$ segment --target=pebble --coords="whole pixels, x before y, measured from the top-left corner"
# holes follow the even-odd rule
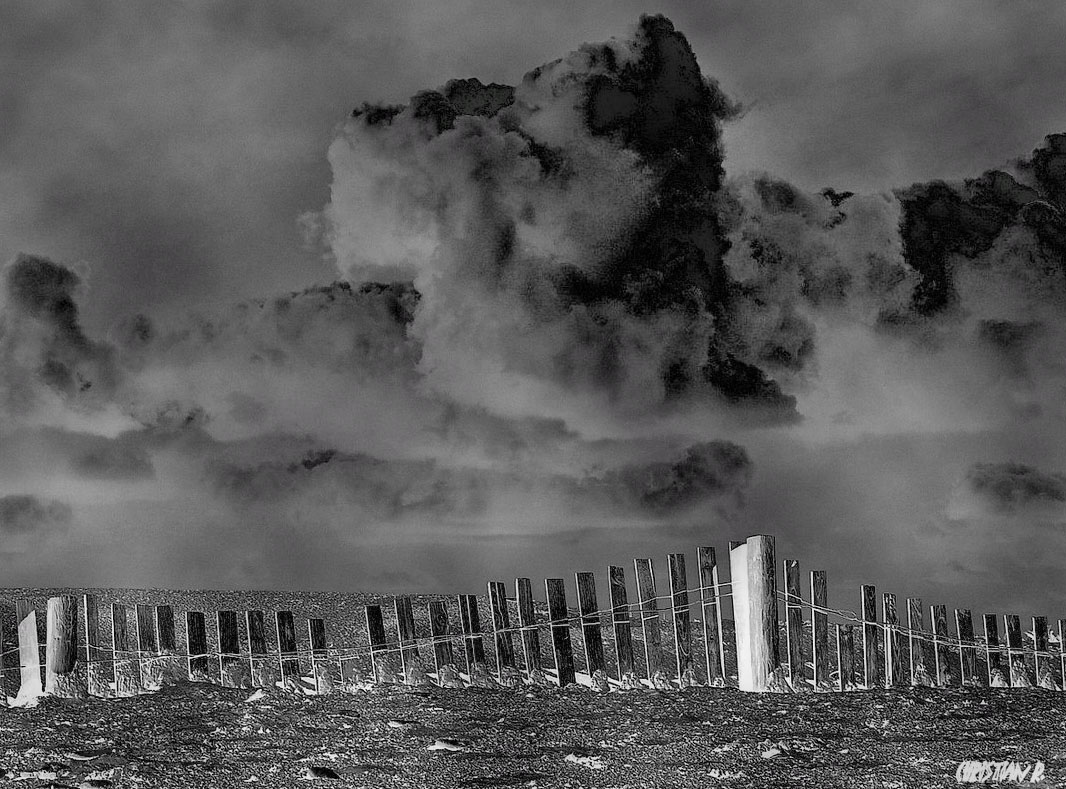
[[[304,780],[321,779],[340,779],[339,774],[329,767],[313,765],[309,765],[304,768]]]
[[[464,750],[464,744],[458,740],[451,738],[438,738],[433,744],[427,747],[427,750],[440,750],[454,752]]]

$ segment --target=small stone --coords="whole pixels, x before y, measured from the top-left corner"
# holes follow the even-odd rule
[[[306,780],[317,779],[340,779],[339,774],[329,767],[314,765],[307,765],[304,770],[304,777]]]
[[[444,751],[455,752],[464,750],[465,746],[460,740],[449,738],[438,738],[432,745],[427,746],[427,750],[436,751]]]

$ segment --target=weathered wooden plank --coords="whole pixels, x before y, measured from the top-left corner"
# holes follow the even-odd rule
[[[502,581],[488,582],[488,592],[494,639],[497,676],[503,682],[505,669],[515,669],[515,659],[512,635],[510,625],[505,586]]]
[[[136,626],[132,611],[120,603],[113,603],[111,608],[112,618],[112,645],[115,658],[114,667],[115,693],[119,696],[135,695],[139,692],[142,683],[140,662],[128,630]]]
[[[1006,642],[1007,670],[1008,680],[1014,685],[1013,676],[1017,671],[1016,664],[1021,663],[1024,667],[1023,639],[1019,615],[1010,614],[1004,616],[1004,631]]]
[[[397,624],[399,643],[400,666],[405,680],[410,679],[412,668],[421,667],[417,645],[415,625],[411,600],[409,596],[394,596],[394,608]]]
[[[668,564],[670,584],[677,678],[680,684],[687,673],[693,681],[694,677],[691,637],[691,628],[685,557],[684,553],[673,553],[668,555]]]
[[[815,687],[821,687],[830,681],[829,656],[829,628],[827,608],[827,578],[825,570],[814,570],[810,576],[812,611],[812,658]]]
[[[175,621],[172,606],[163,604],[154,606],[154,621],[157,640],[156,647],[158,652],[165,654],[174,654],[177,650]]]
[[[20,695],[39,695],[43,690],[36,610],[31,600],[19,599],[16,603],[16,612],[20,669]]]
[[[1033,624],[1034,642],[1033,647],[1035,678],[1038,684],[1041,682],[1045,669],[1049,664],[1049,634],[1047,617],[1035,616],[1032,619]]]
[[[111,680],[113,655],[103,644],[100,637],[99,616],[99,602],[97,596],[92,594],[84,594],[82,599],[83,620],[84,624],[83,639],[86,666],[88,694],[95,696],[105,696],[108,692],[108,685]]]
[[[750,611],[748,585],[748,546],[746,542],[729,541],[729,556],[731,591],[731,605],[734,619],[735,651],[737,666],[738,686],[743,689],[750,689],[752,684],[751,659]]]
[[[207,636],[206,618],[204,612],[192,611],[186,611],[186,634],[188,650],[188,672],[190,680],[210,679],[210,660]],[[116,659],[118,656],[118,647],[116,646]]]
[[[908,621],[911,685],[921,684],[921,680],[926,673],[924,645],[923,641],[924,631],[922,602],[920,598],[908,598]]]
[[[636,676],[635,658],[632,640],[630,616],[630,611],[628,602],[624,567],[611,565],[609,569],[609,586],[611,601],[613,627],[619,676],[622,680],[628,675]]]
[[[466,660],[469,673],[474,674],[474,664],[484,666],[486,660],[476,595],[459,595],[460,614]]]
[[[947,639],[948,635],[947,628],[947,610],[945,605],[931,605],[930,610],[930,615],[933,634],[935,681],[938,686],[943,686],[949,683],[949,658]]]
[[[216,626],[218,635],[219,653],[219,667],[222,686],[235,687],[240,686],[242,677],[243,669],[240,653],[240,645],[238,623],[238,615],[236,611],[217,611],[216,616]]]
[[[885,684],[889,687],[896,687],[903,683],[904,676],[902,654],[902,641],[899,625],[896,597],[893,593],[884,593],[882,599],[882,612],[885,630],[884,640],[885,648]]]
[[[1060,676],[1062,689],[1066,692],[1066,619],[1058,619],[1058,626],[1059,646],[1060,656],[1059,660],[1060,664]]]
[[[976,662],[976,647],[971,612],[967,609],[955,609],[956,628],[960,643],[959,652],[960,680],[963,685],[975,684],[977,671]]]
[[[158,651],[155,627],[154,611],[152,606],[147,604],[136,604],[137,632],[137,644],[138,651],[147,656],[155,655]]]
[[[724,684],[726,673],[724,659],[724,652],[720,586],[715,551],[714,547],[699,547],[697,554],[699,569],[701,593],[701,612],[705,649],[706,673],[708,684],[713,686]]]
[[[542,668],[539,635],[537,628],[531,582],[529,578],[517,578],[516,583],[516,590],[519,624],[522,629],[522,638],[524,662],[527,675],[541,672]]]
[[[46,620],[46,647],[45,692],[55,696],[76,698],[85,696],[85,682],[76,669],[78,650],[78,618],[77,597],[70,595],[62,595],[49,598],[47,605]]]
[[[802,599],[800,587],[800,574],[798,561],[787,559],[782,561],[785,580],[786,638],[787,670],[789,679],[794,685],[805,680],[804,663],[802,653],[803,619],[802,614]]]
[[[439,681],[442,670],[445,666],[455,665],[455,661],[452,642],[448,637],[448,631],[449,621],[447,605],[444,601],[437,600],[428,603],[428,611],[434,647],[434,665]]]
[[[575,577],[581,626],[582,644],[585,655],[587,670],[590,676],[597,671],[606,671],[606,663],[603,646],[601,622],[599,617],[594,572],[577,572]]]
[[[741,690],[763,692],[769,689],[774,673],[779,667],[779,648],[778,603],[776,585],[775,538],[770,535],[753,535],[747,539],[747,595],[749,603],[750,669],[750,687],[741,686]]]
[[[663,668],[660,627],[653,564],[651,559],[634,559],[637,595],[641,613],[641,630],[644,647],[648,680],[652,679],[656,673],[661,672]]]
[[[881,686],[881,676],[877,644],[877,633],[878,629],[877,620],[876,591],[874,585],[862,585],[861,589],[863,654],[863,678],[866,688],[875,688]]]
[[[997,615],[987,613],[983,615],[986,650],[986,659],[989,685],[991,686],[995,678],[994,673],[998,671],[1004,674],[1004,680],[1008,679],[1009,672],[1003,672],[998,631]]]
[[[326,628],[324,620],[320,618],[307,618],[308,638],[310,649],[311,673],[315,686],[316,693],[324,695],[330,693],[332,689],[332,685]]]
[[[275,612],[275,625],[277,641],[279,646],[279,654],[281,673],[281,680],[284,685],[291,679],[298,682],[301,674],[296,631],[293,612],[282,610]]]
[[[564,579],[546,579],[545,584],[557,676],[559,686],[576,683],[576,675],[570,633],[570,616],[566,601]]]
[[[854,671],[854,645],[853,626],[836,624],[837,663],[838,669],[838,690],[844,691],[855,686]]]
[[[373,678],[376,683],[391,680],[391,671],[390,662],[387,657],[387,640],[382,611],[380,605],[366,605],[365,610],[365,615],[370,652]]]
[[[245,612],[246,626],[248,634],[250,655],[249,663],[252,687],[266,687],[269,681],[268,677],[273,673],[268,668],[268,650],[266,634],[265,615],[262,610],[249,610]]]

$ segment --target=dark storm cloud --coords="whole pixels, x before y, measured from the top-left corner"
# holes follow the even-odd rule
[[[1066,502],[1066,475],[1055,472],[1047,472],[1027,464],[1012,462],[979,463],[972,466],[967,473],[967,480],[971,490],[997,510],[1011,512],[1043,504],[1058,504]]]
[[[36,496],[23,494],[13,494],[0,497],[0,534],[8,536],[47,532],[65,528],[69,525],[72,517],[72,511],[70,506],[60,501],[40,498]]]
[[[729,442],[709,442],[689,447],[681,458],[674,461],[627,467],[611,474],[610,478],[628,490],[639,502],[641,507],[653,512],[664,513],[683,509],[719,497],[734,497],[740,495],[749,483],[752,473],[752,464],[744,448]]]

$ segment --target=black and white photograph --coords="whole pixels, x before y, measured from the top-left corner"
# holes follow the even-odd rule
[[[105,789],[328,787],[667,789],[673,787],[902,789],[975,785],[1066,787],[1066,4],[1051,0],[746,0],[434,0],[0,0],[0,786]]]

